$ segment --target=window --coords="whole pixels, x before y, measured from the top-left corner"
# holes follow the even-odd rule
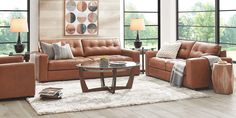
[[[179,7],[178,14],[178,39],[185,40],[194,40],[208,42],[215,42],[215,0],[179,0],[178,7]]]
[[[222,45],[223,49],[227,50],[227,55],[233,58],[236,62],[236,6],[235,8],[236,1],[234,0],[181,0],[177,0],[177,39],[184,40],[194,40],[198,41],[214,43],[220,44]]]
[[[143,18],[145,23],[145,30],[141,31],[139,31],[139,35],[140,39],[142,42],[142,46],[146,48],[158,48],[160,43],[160,28],[159,24],[160,20],[159,21],[160,17],[159,11],[160,13],[160,9],[159,4],[160,6],[159,0],[124,0],[124,47],[127,48],[134,48],[134,42],[136,38],[136,31],[132,31],[129,29],[130,25],[130,19],[133,18]]]
[[[236,5],[235,7],[236,1],[234,0],[220,0],[220,8],[219,12],[220,16],[220,44],[222,45],[223,49],[227,50],[227,56],[232,57],[236,62]]]
[[[16,44],[17,38],[17,33],[11,32],[10,31],[10,24],[11,18],[18,18],[18,17],[22,18],[26,18],[29,25],[29,1],[31,0],[3,0],[5,1],[1,1],[0,8],[0,55],[3,54],[8,54],[11,52],[15,52],[14,49],[14,44]],[[21,42],[25,44],[26,48],[24,51],[29,51],[29,32],[27,33],[21,33]]]

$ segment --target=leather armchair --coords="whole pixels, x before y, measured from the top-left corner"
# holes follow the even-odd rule
[[[34,96],[35,92],[35,82],[34,65],[33,63],[27,62],[28,63],[23,62],[23,57],[21,56],[11,56],[7,57],[0,57],[0,99],[15,98],[21,97],[25,97]]]

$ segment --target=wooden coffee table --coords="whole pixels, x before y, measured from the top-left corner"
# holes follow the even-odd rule
[[[134,73],[132,71],[134,67],[136,67],[140,66],[139,63],[132,62],[126,61],[124,62],[127,64],[120,66],[116,66],[108,65],[110,66],[101,67],[99,64],[99,62],[92,62],[84,63],[76,65],[78,67],[79,71],[81,88],[82,88],[82,92],[86,92],[101,91],[106,91],[106,90],[114,94],[115,92],[115,90],[122,89],[131,89],[133,84],[134,77]],[[83,72],[86,72],[84,71],[92,72],[96,72],[100,73],[101,87],[97,88],[94,88],[88,89],[87,85],[84,78],[83,77]],[[127,83],[126,86],[116,86],[116,82],[117,74],[118,71],[129,71],[129,78]],[[106,86],[104,79],[104,72],[112,72],[112,75],[113,77],[111,86]]]

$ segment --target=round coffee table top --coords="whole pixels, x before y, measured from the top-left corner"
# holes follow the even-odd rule
[[[124,63],[123,62],[126,64],[118,65],[113,65],[110,63],[117,62],[117,61],[110,61],[108,66],[100,66],[100,63],[98,61],[94,61],[92,62],[87,62],[79,64],[78,64],[75,66],[80,68],[95,69],[116,69],[114,68],[119,69],[126,68],[130,68],[138,66],[140,66],[140,64],[135,62],[129,61],[119,61],[120,62]]]

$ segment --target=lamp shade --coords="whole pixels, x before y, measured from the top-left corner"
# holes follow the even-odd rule
[[[26,19],[12,19],[10,25],[10,31],[13,32],[28,32],[28,24]]]
[[[144,30],[145,28],[145,26],[144,19],[131,19],[130,26],[130,30]]]

